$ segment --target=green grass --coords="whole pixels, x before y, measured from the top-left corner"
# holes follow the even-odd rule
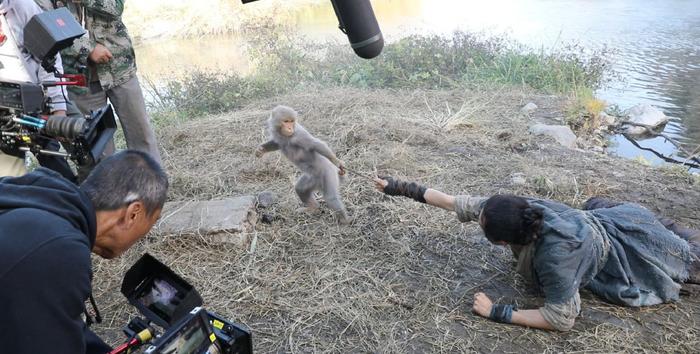
[[[328,45],[310,42],[291,35],[295,31],[277,26],[262,25],[247,28],[247,34],[256,38],[255,45],[249,48],[250,57],[255,59],[253,73],[246,76],[236,74],[195,71],[189,77],[151,86],[149,91],[151,98],[150,108],[156,122],[177,119],[191,119],[202,114],[226,112],[241,107],[252,100],[278,94],[309,85],[402,89],[451,89],[480,85],[517,85],[545,93],[568,95],[582,90],[591,92],[605,84],[609,74],[608,50],[587,53],[578,45],[564,46],[553,52],[533,51],[503,37],[487,37],[464,32],[456,32],[446,37],[434,35],[414,35],[386,45],[381,55],[371,61],[357,58],[347,45]]]

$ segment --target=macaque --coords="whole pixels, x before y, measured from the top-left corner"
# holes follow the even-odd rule
[[[255,156],[260,157],[267,152],[279,150],[296,166],[302,170],[303,174],[296,183],[295,190],[307,210],[312,211],[318,208],[318,204],[314,197],[314,191],[321,191],[329,207],[334,210],[341,224],[349,224],[351,220],[343,204],[338,191],[341,176],[345,174],[343,162],[339,160],[326,143],[312,136],[298,121],[298,114],[294,109],[284,106],[278,106],[273,109],[267,122],[269,135],[271,139],[267,142],[258,146]]]

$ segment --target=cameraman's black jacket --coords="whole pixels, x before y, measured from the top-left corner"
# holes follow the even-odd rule
[[[73,184],[48,169],[41,168],[36,171],[17,178],[0,178],[0,353],[68,353],[105,352],[110,349],[93,333],[87,329],[81,316],[84,310],[84,304],[91,292],[91,262],[90,255],[96,232],[95,212],[89,198]]]

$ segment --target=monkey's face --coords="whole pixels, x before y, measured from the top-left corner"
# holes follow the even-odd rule
[[[295,120],[291,118],[285,118],[281,123],[280,128],[280,132],[283,136],[290,137],[294,134],[294,130]]]

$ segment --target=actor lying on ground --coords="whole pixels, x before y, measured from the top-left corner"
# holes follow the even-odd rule
[[[571,329],[580,311],[579,289],[585,287],[611,303],[635,307],[678,301],[681,281],[700,283],[700,232],[681,227],[671,220],[658,217],[643,207],[630,203],[615,203],[599,198],[590,198],[582,211],[554,201],[508,195],[498,195],[488,198],[461,195],[453,196],[412,183],[384,177],[375,179],[376,188],[390,195],[399,195],[455,212],[461,222],[478,221],[488,240],[497,245],[509,245],[517,259],[517,271],[541,290],[545,297],[545,306],[535,310],[516,309],[513,305],[495,304],[483,293],[476,293],[473,309],[478,315],[500,322],[544,329],[565,331]]]

